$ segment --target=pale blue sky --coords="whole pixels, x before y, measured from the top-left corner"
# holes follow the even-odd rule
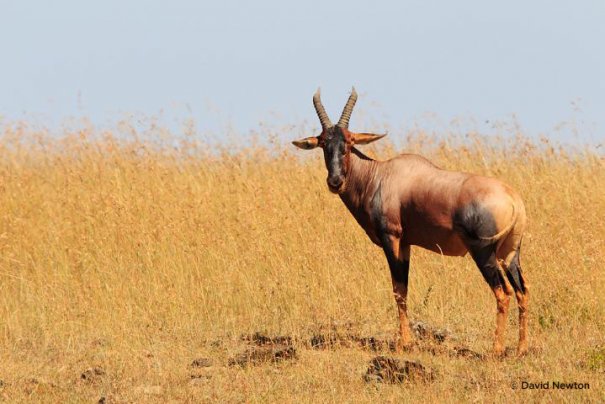
[[[605,130],[605,0],[553,1],[299,1],[133,1],[0,1],[0,114],[5,121],[26,117],[52,126],[69,117],[89,117],[98,125],[109,125],[130,112],[152,115],[164,110],[164,119],[170,124],[188,117],[194,118],[200,131],[217,130],[229,124],[244,134],[264,124],[296,124],[305,120],[318,127],[310,99],[316,88],[321,85],[324,103],[335,121],[352,85],[358,89],[360,116],[353,114],[351,129],[366,130],[355,125],[375,121],[374,129],[416,126],[434,128],[436,119],[446,127],[454,117],[472,117],[483,131],[493,122],[510,120],[512,113],[527,131],[569,141],[570,130],[554,130],[562,122],[575,122],[581,141],[600,141]]]

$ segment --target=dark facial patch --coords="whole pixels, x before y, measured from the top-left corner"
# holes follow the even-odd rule
[[[455,211],[453,218],[453,228],[458,232],[469,248],[473,247],[478,248],[482,247],[486,245],[486,241],[480,238],[489,238],[497,234],[497,226],[494,218],[491,212],[477,202],[473,202]]]
[[[337,126],[335,126],[325,131],[323,141],[323,147],[325,164],[328,171],[328,185],[332,188],[338,188],[344,181],[346,173],[345,172],[344,162],[346,151],[346,140],[342,129]]]

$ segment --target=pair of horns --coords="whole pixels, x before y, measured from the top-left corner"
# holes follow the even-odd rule
[[[349,124],[350,117],[357,99],[357,94],[353,86],[351,94],[344,108],[339,121],[337,124],[338,127],[347,129]],[[320,121],[322,128],[325,129],[329,128],[333,126],[321,102],[320,95],[320,90],[319,87],[313,97],[313,103]]]

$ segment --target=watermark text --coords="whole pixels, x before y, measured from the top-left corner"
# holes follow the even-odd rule
[[[516,381],[511,384],[512,389],[529,390],[589,390],[591,385],[587,382],[570,381],[552,380],[548,380],[544,381]]]

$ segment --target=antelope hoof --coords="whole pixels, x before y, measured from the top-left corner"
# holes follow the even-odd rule
[[[518,357],[522,357],[527,355],[528,353],[528,349],[527,345],[520,345],[517,349],[516,356]]]
[[[400,338],[397,342],[396,347],[396,353],[401,354],[403,353],[412,351],[415,345],[413,340],[409,339],[405,340]]]
[[[493,357],[497,359],[501,359],[504,358],[505,354],[505,351],[503,346],[499,345],[495,345],[493,348],[492,353]]]

